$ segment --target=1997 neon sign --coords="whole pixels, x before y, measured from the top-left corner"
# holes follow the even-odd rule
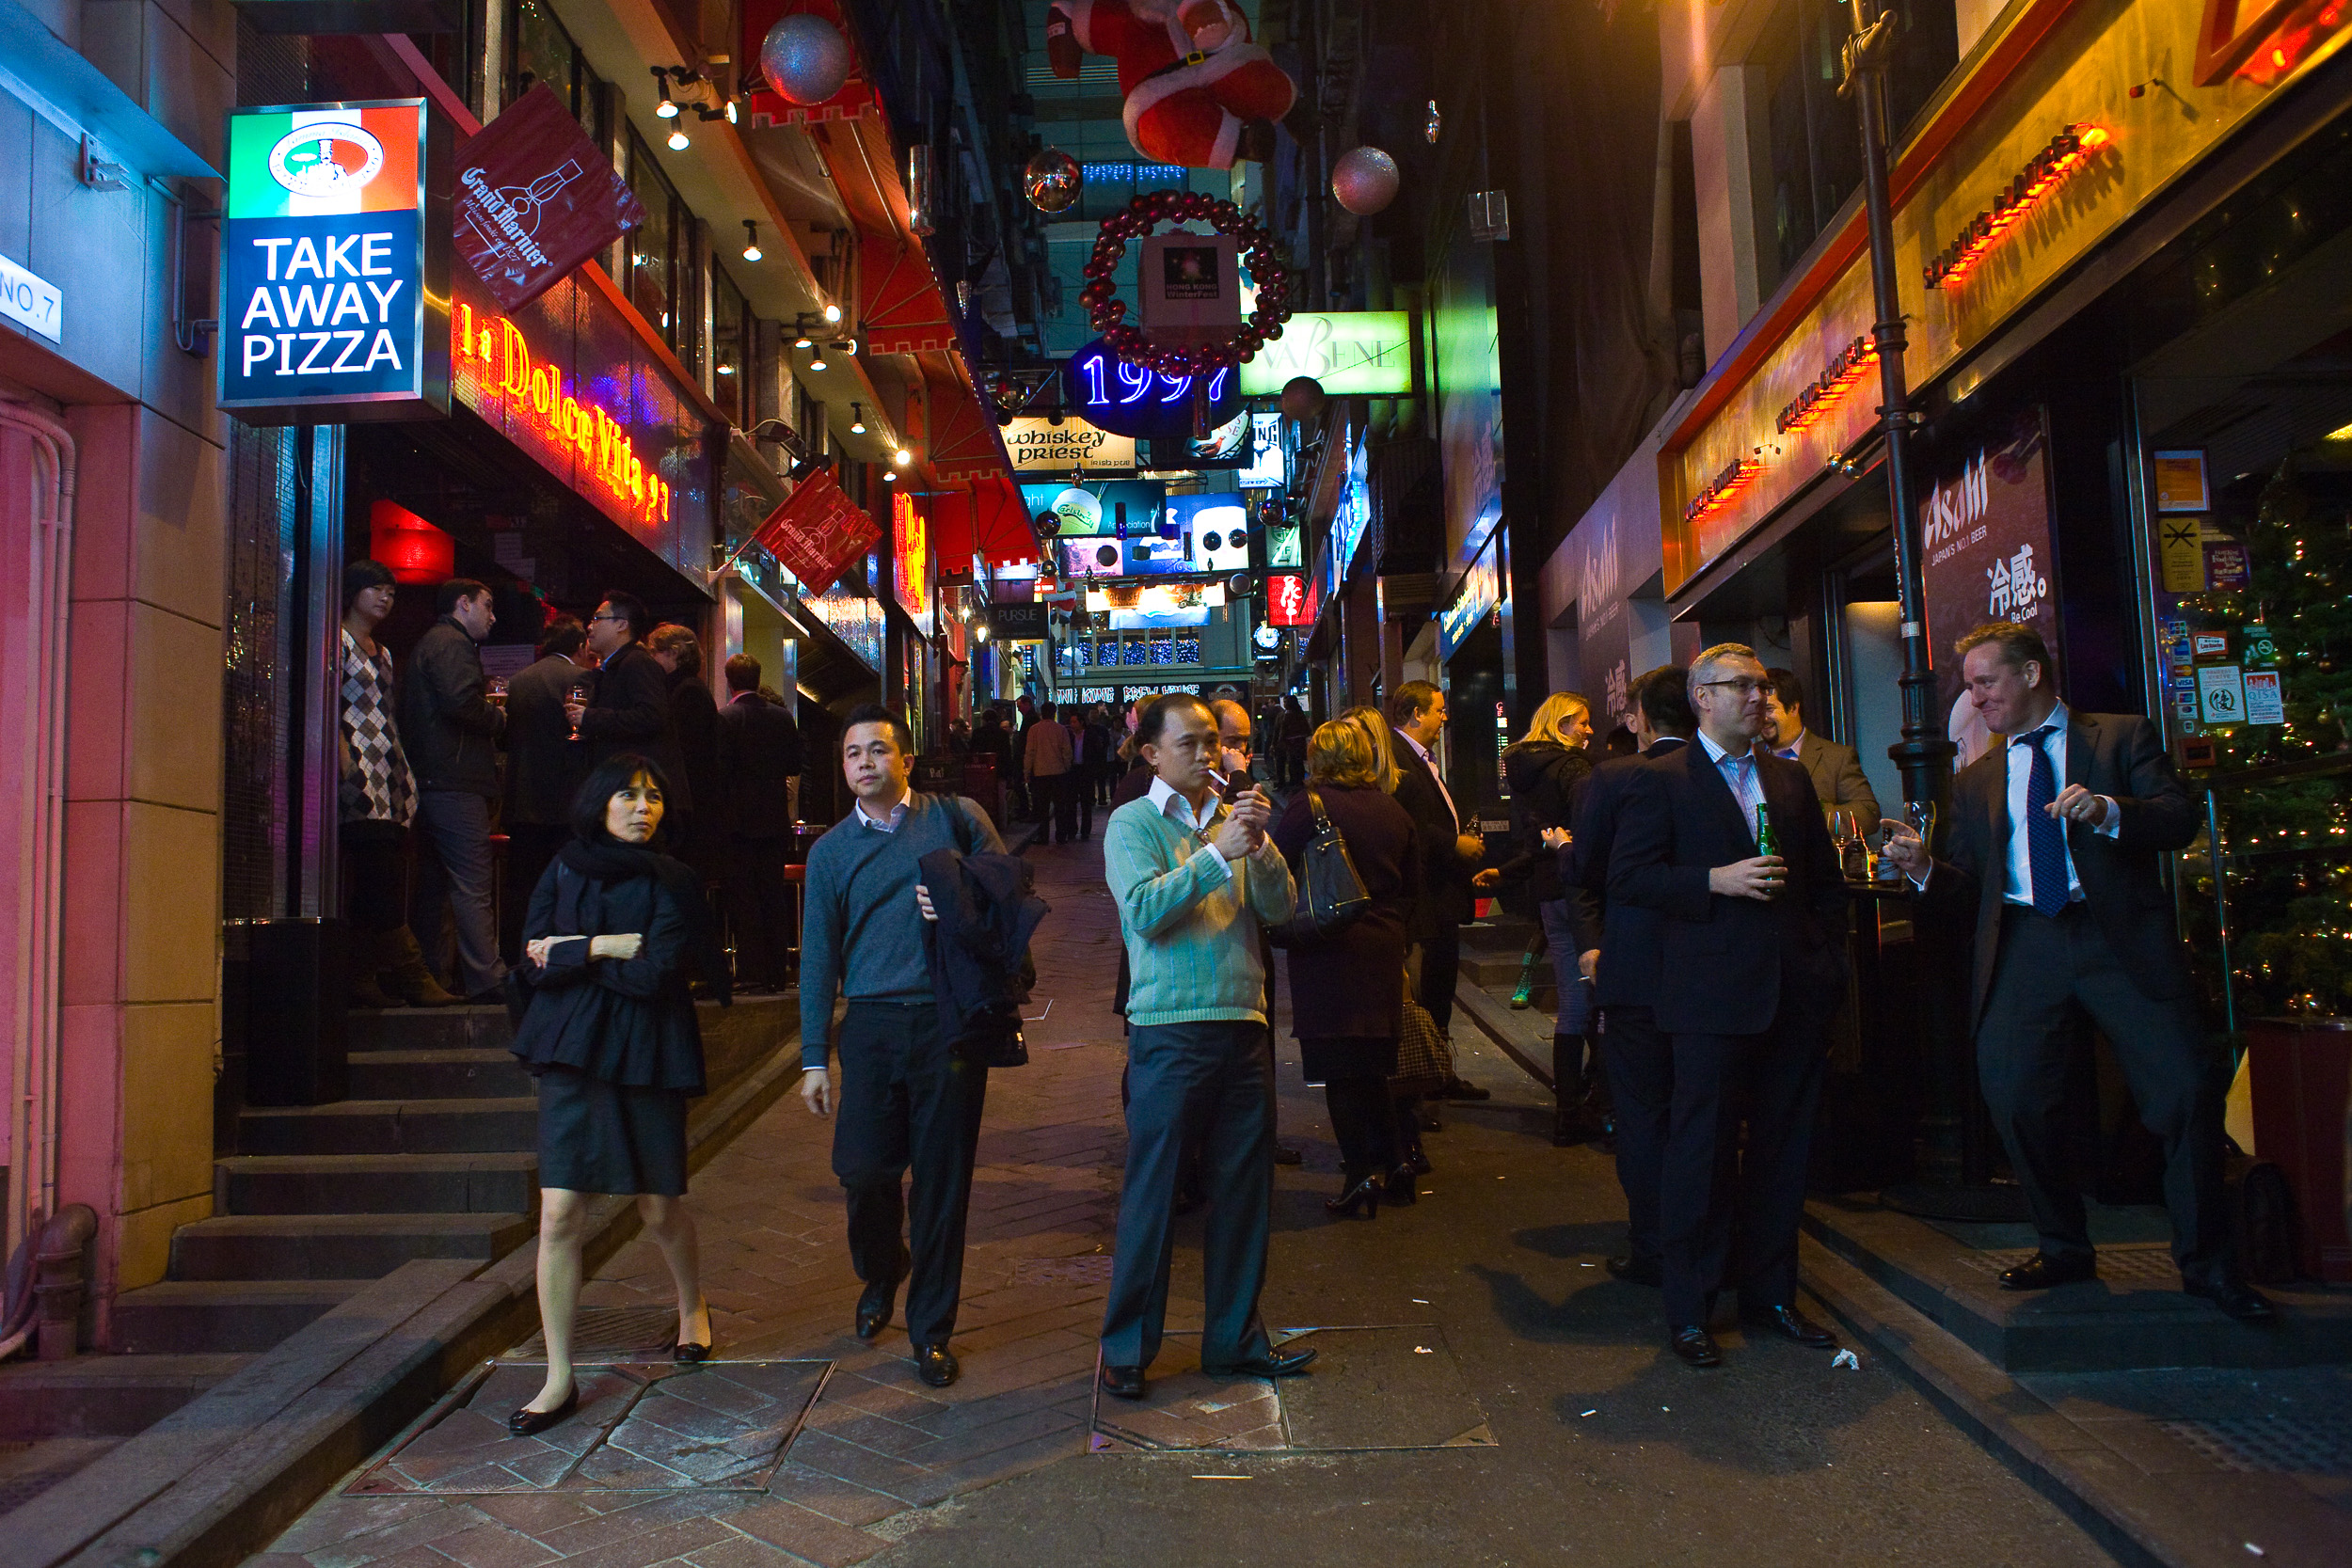
[[[1194,432],[1196,376],[1173,376],[1121,359],[1098,340],[1084,346],[1064,364],[1064,401],[1098,428],[1132,437],[1188,438]],[[1222,426],[1238,413],[1243,401],[1234,372],[1222,366],[1210,374],[1205,387],[1211,426]]]

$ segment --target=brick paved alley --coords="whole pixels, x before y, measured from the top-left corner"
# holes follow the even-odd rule
[[[1689,1372],[1664,1353],[1652,1293],[1611,1279],[1597,1265],[1622,1240],[1621,1202],[1604,1155],[1548,1145],[1545,1092],[1457,1019],[1465,1074],[1497,1091],[1489,1103],[1448,1107],[1422,1203],[1367,1223],[1326,1219],[1337,1157],[1286,1033],[1280,1038],[1283,1134],[1308,1160],[1279,1174],[1268,1323],[1319,1333],[1316,1375],[1283,1387],[1206,1382],[1172,1339],[1147,1406],[1094,1413],[1091,1378],[1123,1142],[1119,1114],[1120,1028],[1108,1010],[1118,936],[1096,845],[1030,850],[1054,913],[1039,939],[1031,1064],[991,1084],[953,1388],[935,1392],[914,1381],[898,1326],[870,1347],[849,1332],[854,1296],[824,1125],[787,1096],[693,1179],[721,1361],[672,1374],[665,1277],[649,1245],[632,1242],[588,1286],[582,1344],[611,1369],[583,1379],[582,1414],[538,1443],[513,1444],[495,1423],[537,1383],[526,1341],[319,1502],[254,1563],[269,1568],[495,1568],[901,1564],[1143,1562],[1724,1562],[2084,1564],[2110,1560],[2087,1535],[1877,1365],[1834,1370],[1827,1355],[1727,1335],[1724,1372]],[[1177,1295],[1198,1290],[1197,1229],[1180,1229]],[[1178,1303],[1171,1327],[1197,1324],[1197,1303]]]

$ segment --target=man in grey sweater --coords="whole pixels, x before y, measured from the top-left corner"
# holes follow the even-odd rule
[[[845,776],[856,799],[852,812],[812,847],[805,872],[802,967],[803,1099],[814,1115],[830,1115],[837,1099],[828,1061],[836,993],[849,999],[839,1031],[840,1078],[832,1164],[848,1196],[849,1243],[853,1268],[866,1286],[856,1310],[855,1333],[871,1340],[888,1324],[898,1282],[910,1278],[906,1318],[918,1374],[930,1386],[946,1387],[960,1371],[949,1347],[960,1294],[968,1204],[986,1087],[986,1068],[955,1055],[937,1012],[920,923],[932,915],[917,876],[921,856],[939,848],[1002,853],[1002,842],[977,805],[966,798],[919,795],[910,789],[911,737],[903,721],[885,707],[866,704],[849,714],[841,741]],[[900,1191],[912,1168],[912,1205]]]

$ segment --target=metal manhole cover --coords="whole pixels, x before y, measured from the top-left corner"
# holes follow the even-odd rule
[[[2235,1471],[2352,1476],[2352,1416],[2315,1415],[2293,1417],[2265,1416],[2166,1421],[2158,1424],[2217,1466]]]
[[[2178,1291],[2180,1283],[2179,1268],[2168,1247],[2161,1245],[2103,1247],[2097,1254],[2098,1277],[2111,1286]],[[2018,1265],[2036,1255],[2029,1249],[1965,1250],[1958,1254],[1961,1262],[1975,1271],[1994,1275]]]
[[[446,1496],[524,1493],[688,1490],[762,1491],[831,1370],[830,1361],[707,1362],[693,1366],[655,1364],[580,1367],[579,1410],[571,1418],[534,1437],[510,1436],[504,1418],[536,1393],[545,1374],[541,1365],[503,1361],[489,1363],[443,1399],[388,1453],[344,1490],[351,1495],[425,1494]]]
[[[625,1360],[667,1359],[675,1338],[679,1320],[674,1307],[630,1306],[580,1308],[574,1333],[574,1360],[580,1364]],[[543,1330],[502,1354],[500,1360],[524,1361],[544,1359],[546,1349]]]
[[[1012,1277],[1014,1286],[1107,1286],[1112,1276],[1113,1259],[1108,1253],[1059,1259],[1025,1259],[1015,1261]]]

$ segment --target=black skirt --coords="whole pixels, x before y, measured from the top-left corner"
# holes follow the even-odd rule
[[[1303,1078],[1310,1083],[1327,1083],[1335,1079],[1373,1077],[1384,1079],[1394,1074],[1397,1063],[1398,1038],[1391,1037],[1303,1037],[1298,1039]]]
[[[686,1095],[676,1090],[615,1085],[568,1069],[549,1066],[538,1077],[539,1181],[542,1186],[595,1194],[682,1196],[687,1190]]]

